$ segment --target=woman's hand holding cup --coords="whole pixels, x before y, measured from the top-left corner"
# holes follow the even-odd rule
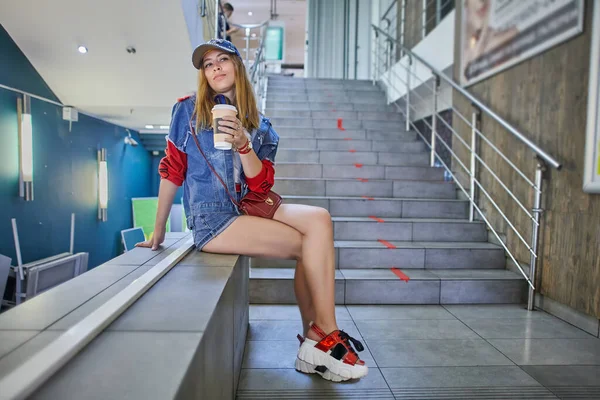
[[[229,143],[232,143],[232,146],[236,149],[240,149],[245,146],[248,140],[246,131],[241,122],[236,117],[230,116],[223,116],[219,121],[219,131],[227,133],[232,136],[227,136],[224,140]]]

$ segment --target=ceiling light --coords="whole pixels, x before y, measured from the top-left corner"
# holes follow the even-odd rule
[[[152,125],[146,125],[145,128],[148,129],[154,129],[154,126]]]
[[[88,51],[87,47],[83,46],[79,46],[78,49],[78,51],[82,54],[86,54]]]
[[[252,33],[251,36],[252,37],[256,37],[256,33]]]
[[[167,125],[160,125],[160,129],[169,129],[169,126]]]
[[[249,13],[248,11],[248,15],[251,16],[254,14],[250,11]]]

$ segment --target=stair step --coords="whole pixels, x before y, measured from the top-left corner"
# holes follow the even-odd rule
[[[401,167],[377,165],[333,165],[310,163],[294,163],[278,162],[276,165],[276,176],[282,178],[323,178],[346,179],[364,178],[365,179],[398,179],[411,180],[434,181],[442,181],[444,178],[444,171],[442,168],[420,167]]]
[[[356,120],[371,121],[375,120],[394,121],[405,121],[402,115],[396,112],[352,111],[344,111],[338,110],[333,106],[329,106],[326,111],[289,110],[273,110],[267,111],[267,115],[271,118],[289,117],[294,118],[328,119],[334,118],[335,119],[339,118],[351,120]],[[334,108],[337,111],[333,111]]]
[[[505,267],[505,257],[503,248],[486,242],[424,242],[386,241],[386,244],[378,241],[347,241],[335,240],[336,254],[336,267],[343,269],[384,269],[393,267],[415,269],[501,269]],[[293,267],[294,261],[258,257],[252,259],[252,267],[272,268]],[[388,248],[389,244],[396,248]]]
[[[294,81],[283,81],[269,80],[268,87],[276,90],[295,89],[320,89],[322,90],[327,89],[331,90],[340,89],[345,89],[367,91],[382,91],[379,87],[367,81],[361,82],[356,82],[348,83],[348,81],[344,82],[330,81],[332,82],[303,82],[298,80]]]
[[[318,119],[285,117],[277,117],[271,118],[271,122],[277,131],[277,126],[282,126],[300,128],[317,128],[338,129],[338,118],[326,118]],[[353,120],[343,119],[342,124],[344,129],[362,129],[379,131],[384,130],[395,132],[400,132],[405,130],[405,124],[401,121],[383,121],[379,120],[371,121]]]
[[[450,199],[456,198],[456,189],[454,184],[449,182],[414,181],[406,180],[372,180],[364,181],[348,179],[286,178],[276,178],[273,190],[282,195],[338,196],[396,197],[409,198]]]
[[[276,162],[289,162],[312,163],[347,165],[361,164],[366,165],[375,165],[423,167],[429,165],[429,154],[424,152],[418,153],[399,153],[379,152],[357,151],[355,152],[345,151],[312,150],[302,149],[281,149],[277,151]]]
[[[385,97],[385,92],[378,88],[373,89],[372,87],[344,87],[340,86],[320,87],[303,87],[299,86],[295,87],[293,86],[285,87],[281,85],[274,86],[270,84],[267,89],[267,99],[271,95],[277,95],[283,93],[294,95],[303,95],[308,97],[313,96],[328,97],[351,96],[356,95],[376,97],[374,96]]]
[[[354,197],[320,196],[300,196],[287,195],[283,196],[284,203],[293,204],[303,204],[326,208],[333,217],[367,217],[373,215],[375,209],[380,218],[392,217],[401,218],[427,218],[450,219],[464,219],[468,217],[468,202],[461,200],[429,199],[380,198],[367,199]]]
[[[332,105],[337,111],[353,111],[368,112],[372,111],[377,112],[398,112],[397,108],[392,105],[383,104],[379,103],[375,104],[367,104],[369,103],[358,104],[350,102],[332,101],[314,101],[309,102],[305,101],[291,101],[288,99],[274,101],[267,98],[266,107],[267,111],[266,115],[270,115],[268,110],[303,110],[324,111],[332,109]]]
[[[339,151],[344,150],[360,149],[362,151],[395,152],[422,152],[426,150],[426,146],[423,142],[415,140],[411,141],[407,140],[397,140],[393,139],[385,140],[370,140],[345,138],[327,139],[321,139],[290,137],[280,137],[279,146],[280,149],[295,149],[328,150],[335,150]]]
[[[420,141],[383,141],[361,140],[326,139],[309,139],[289,138],[280,138],[279,149],[301,149],[339,151],[348,151],[353,150],[365,152],[365,151],[384,152],[410,153],[425,152],[426,146],[424,142]]]
[[[312,85],[310,84],[319,85],[328,85],[326,84],[335,85],[350,85],[373,86],[371,80],[366,79],[346,80],[334,78],[304,78],[292,77],[278,76],[274,75],[269,77],[268,82],[271,83],[284,83],[297,84]]]
[[[386,98],[380,94],[373,96],[364,96],[359,93],[361,92],[353,92],[353,94],[348,93],[340,96],[313,95],[309,96],[305,95],[288,95],[283,92],[280,92],[276,94],[267,94],[267,101],[272,102],[282,102],[286,101],[303,102],[312,102],[347,103],[351,103],[356,105],[363,104],[375,104],[384,107],[388,106]]]
[[[336,270],[335,293],[336,304],[460,304],[521,303],[527,291],[526,282],[521,275],[505,270],[400,270],[409,280],[403,281],[390,269],[378,270],[362,269]],[[293,280],[294,268],[258,268],[252,267],[250,273],[250,282],[249,286],[250,304],[295,304]]]
[[[293,268],[251,268],[250,273],[249,291],[251,304],[295,304],[294,285],[293,281],[294,277],[295,269]],[[338,269],[335,273],[335,298],[337,304],[343,304],[344,299],[345,283],[344,277]]]
[[[373,210],[373,217],[333,217],[334,240],[353,241],[371,240],[380,238],[390,241],[415,241],[430,242],[434,241],[445,242],[484,242],[488,240],[486,227],[484,223],[453,220],[435,219],[414,219],[382,217],[378,216],[376,210]]]
[[[269,81],[267,87],[269,88],[293,90],[313,90],[330,91],[353,90],[363,91],[380,92],[383,90],[378,86],[370,84],[347,84],[340,82],[304,82],[304,84],[295,84],[292,82],[278,83],[280,82]]]
[[[389,140],[404,141],[413,141],[417,139],[416,132],[408,132],[402,129],[393,132],[361,129],[352,129],[340,130],[336,128],[320,128],[304,127],[282,126],[278,126],[274,128],[280,137],[301,138],[332,139],[344,140],[345,138],[349,138],[353,140],[364,140],[385,141]]]

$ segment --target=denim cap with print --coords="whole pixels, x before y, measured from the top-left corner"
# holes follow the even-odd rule
[[[234,54],[241,58],[240,54],[236,47],[229,41],[222,39],[212,39],[205,43],[198,46],[194,51],[192,56],[192,60],[193,64],[196,69],[201,69],[204,55],[209,51],[214,50],[222,50],[226,52]]]

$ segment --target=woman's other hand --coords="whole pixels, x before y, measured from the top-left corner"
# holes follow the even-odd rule
[[[146,240],[147,241],[137,243],[134,247],[139,247],[150,248],[154,251],[158,249],[160,245],[164,242],[165,237],[165,233],[164,231],[160,232],[159,231],[155,231],[150,239]]]
[[[232,143],[233,147],[237,149],[244,147],[248,140],[246,132],[241,122],[237,118],[229,116],[224,116],[219,122],[219,131],[223,132],[228,133],[232,136],[226,138],[225,141]]]

